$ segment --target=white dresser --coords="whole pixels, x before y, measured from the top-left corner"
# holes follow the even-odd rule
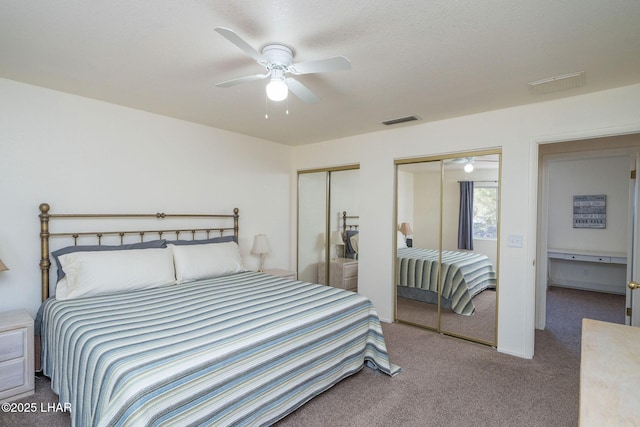
[[[30,315],[24,310],[18,310],[0,313],[0,403],[31,395],[34,391],[34,322]]]
[[[640,328],[587,319],[583,319],[582,332],[580,376],[580,398],[579,427],[625,426],[634,426],[640,424],[640,408],[638,394],[640,386]]]
[[[325,278],[326,274],[325,269],[325,263],[323,262],[318,263],[318,283],[340,288],[352,291],[357,293],[358,269],[358,261],[353,259],[345,258],[337,258],[337,259],[330,261],[330,279],[328,284]]]

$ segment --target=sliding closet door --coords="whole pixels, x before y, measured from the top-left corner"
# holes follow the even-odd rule
[[[328,176],[325,171],[299,174],[298,181],[298,280],[314,283],[318,283],[318,267],[324,263],[327,255],[327,211],[326,207],[328,198]]]
[[[440,324],[442,332],[493,345],[496,343],[496,330],[498,235],[499,155],[477,155],[444,162],[442,207],[443,211],[442,232],[442,296],[448,303],[447,309],[441,310]],[[465,286],[460,286],[463,279]]]
[[[397,255],[395,275],[396,309],[396,319],[405,322],[435,330],[439,330],[439,292],[441,212],[440,208],[441,192],[441,161],[428,161],[416,163],[397,165],[397,230],[394,242]]]
[[[396,162],[396,227],[400,230],[394,243],[396,255],[395,282],[396,320],[490,345],[497,345],[497,305],[499,238],[500,151],[484,151],[419,159],[407,159]]]
[[[323,170],[299,171],[298,177],[298,278],[304,281],[334,286],[357,292],[358,258],[347,242],[347,229],[357,231],[359,227],[359,172],[358,165]],[[344,216],[349,218],[345,227]]]
[[[357,292],[358,263],[356,254],[350,241],[354,234],[359,228],[359,168],[349,170],[338,170],[329,172],[330,181],[329,192],[329,233],[331,246],[330,251],[332,258],[329,263],[329,269],[330,285]],[[345,212],[347,216],[345,227]]]

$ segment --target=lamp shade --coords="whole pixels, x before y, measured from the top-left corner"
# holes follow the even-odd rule
[[[0,271],[5,271],[9,270],[9,269],[2,261],[1,259],[0,262]]]
[[[406,236],[408,235],[412,235],[413,233],[410,223],[404,222],[403,222],[400,227],[400,230],[402,234]]]
[[[331,233],[330,242],[332,244],[342,244],[343,242],[341,234],[339,231],[334,231]]]
[[[254,238],[253,246],[251,252],[253,254],[265,254],[270,253],[270,249],[267,238],[266,234],[257,234]]]

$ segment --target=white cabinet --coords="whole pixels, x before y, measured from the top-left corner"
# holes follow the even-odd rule
[[[0,402],[4,402],[34,394],[34,322],[30,315],[24,310],[0,313]]]

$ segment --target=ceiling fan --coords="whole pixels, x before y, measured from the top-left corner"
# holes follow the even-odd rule
[[[222,27],[218,27],[214,30],[224,37],[257,61],[261,65],[265,67],[267,73],[261,74],[255,74],[237,78],[216,84],[217,87],[230,87],[240,84],[269,78],[270,80],[266,87],[267,97],[273,101],[281,101],[287,98],[289,91],[306,103],[319,103],[319,97],[301,83],[293,78],[286,75],[289,74],[297,75],[319,73],[334,71],[347,70],[351,69],[351,63],[346,57],[339,56],[318,60],[293,63],[295,53],[293,49],[283,44],[277,43],[270,43],[265,45],[260,52],[251,46],[233,31]]]
[[[479,162],[486,162],[495,163],[499,161],[498,159],[491,156],[484,156],[480,158],[472,157],[465,157],[455,158],[447,160],[443,163],[446,165],[460,164],[464,165],[465,172],[469,173],[473,171],[474,167],[474,163]]]

